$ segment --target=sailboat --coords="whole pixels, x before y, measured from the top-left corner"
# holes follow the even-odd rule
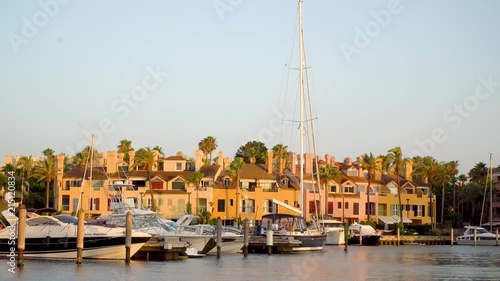
[[[321,251],[326,241],[326,234],[321,231],[317,226],[308,227],[305,219],[303,215],[303,206],[302,201],[304,190],[304,159],[305,113],[305,100],[304,88],[305,57],[303,43],[302,12],[302,0],[298,0],[299,34],[299,55],[300,89],[300,167],[300,209],[289,206],[277,200],[273,199],[273,203],[280,205],[297,213],[299,215],[283,214],[270,214],[262,216],[261,231],[261,235],[266,234],[266,229],[270,222],[272,226],[274,236],[285,236],[293,238],[300,241],[300,245],[293,247],[291,251]],[[313,135],[313,144],[315,139]],[[319,179],[315,182],[319,183]]]

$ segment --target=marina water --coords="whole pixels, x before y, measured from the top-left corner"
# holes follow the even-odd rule
[[[214,256],[208,256],[204,258],[165,262],[155,262],[133,261],[128,265],[121,261],[84,260],[83,265],[76,265],[74,260],[25,260],[25,268],[15,273],[10,273],[6,260],[2,260],[0,280],[28,280],[46,281],[88,280],[121,281],[158,280],[267,280],[500,280],[500,247],[438,246],[406,246],[390,246],[369,247],[357,246],[350,246],[346,254],[343,247],[327,246],[323,252],[280,255],[261,255],[251,254],[245,258],[241,254],[223,255],[219,260]]]

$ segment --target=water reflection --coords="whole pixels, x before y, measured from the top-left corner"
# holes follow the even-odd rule
[[[96,261],[84,260],[83,265],[77,266],[74,261],[44,261],[26,260],[22,273],[16,275],[8,273],[6,262],[1,268],[2,272],[0,280],[46,280],[50,281],[83,280],[129,281],[136,280],[195,280],[199,279],[222,280],[285,280],[289,281],[300,280],[454,280],[499,280],[500,272],[500,247],[434,246],[387,246],[371,247],[351,246],[345,254],[343,247],[326,247],[324,252],[286,255],[251,255],[245,258],[241,255],[224,255],[220,260],[211,255],[201,259],[194,259],[171,262],[149,262],[133,261],[128,267],[124,262]]]

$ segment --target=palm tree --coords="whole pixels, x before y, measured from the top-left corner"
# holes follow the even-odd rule
[[[17,168],[22,170],[23,177],[25,182],[28,187],[28,191],[26,192],[29,192],[30,183],[29,181],[31,178],[31,173],[34,167],[34,161],[31,155],[29,156],[22,156],[19,160],[17,164]],[[24,193],[24,187],[21,187],[21,200],[23,199]]]
[[[157,146],[153,147],[154,148],[152,149],[157,151],[159,155],[163,157],[164,155],[164,154],[163,150],[161,146],[155,145]]]
[[[469,181],[475,183],[482,185],[484,185],[486,181],[488,173],[488,169],[485,163],[481,162],[479,162],[470,170],[468,174],[469,178]]]
[[[212,152],[216,150],[218,146],[217,142],[216,137],[211,136],[207,136],[198,143],[198,147],[204,154],[206,158],[206,154],[207,155],[211,156],[209,158],[208,164],[211,164],[212,162]]]
[[[54,150],[50,148],[47,148],[41,152],[45,155],[43,156],[46,156],[47,158],[51,157],[55,157],[54,156],[55,151]]]
[[[134,150],[133,146],[132,148],[132,144],[131,140],[126,139],[122,139],[117,147],[119,153],[124,153],[124,161],[129,164],[130,163],[130,159],[129,152]]]
[[[444,225],[444,216],[445,198],[446,192],[445,187],[447,183],[449,183],[452,178],[457,173],[458,163],[457,161],[452,161],[447,163],[443,162],[439,163],[438,168],[438,174],[436,178],[439,183],[440,183],[442,188],[441,191],[441,210],[440,219],[441,229],[443,229]]]
[[[54,179],[56,174],[55,167],[55,162],[54,157],[52,157],[48,156],[48,157],[44,159],[40,162],[38,164],[34,169],[34,173],[33,176],[38,180],[36,181],[41,182],[45,181],[46,185],[46,205],[45,203],[46,208],[50,208],[49,207],[50,182]]]
[[[204,173],[203,173],[199,171],[194,171],[196,172],[192,173],[190,177],[186,179],[186,183],[195,185],[196,191],[196,201],[195,208],[197,214],[200,211],[198,210],[199,204],[199,195],[200,183],[204,176]]]
[[[430,214],[432,229],[435,229],[435,222],[434,217],[435,219],[434,209],[432,200],[433,196],[433,188],[434,180],[439,172],[439,164],[432,156],[427,156],[423,158],[422,162],[415,166],[413,173],[414,176],[421,178],[429,184],[429,200]]]
[[[149,147],[145,147],[138,150],[136,153],[134,161],[133,168],[138,167],[143,170],[146,170],[147,175],[152,206],[153,211],[157,211],[157,207],[154,200],[154,196],[152,191],[151,178],[151,171],[158,166],[157,152]]]
[[[370,195],[371,183],[372,181],[375,177],[375,173],[377,172],[381,172],[381,167],[379,164],[381,160],[380,159],[376,157],[370,152],[370,154],[365,153],[361,157],[361,168],[368,171],[367,180],[368,180],[367,193],[367,198],[368,206],[367,210],[368,214],[368,221],[370,221],[371,209]]]
[[[402,205],[401,197],[400,182],[400,176],[402,171],[407,160],[403,159],[403,155],[400,147],[398,146],[389,150],[386,158],[386,166],[389,171],[394,171],[396,177],[397,185],[397,189],[399,208],[399,213],[401,226],[403,226]]]
[[[240,183],[240,179],[241,171],[244,165],[244,162],[242,158],[235,158],[231,163],[229,168],[229,172],[231,176],[236,182],[236,219],[238,222],[239,214],[239,202],[238,198]]]
[[[321,184],[323,185],[325,202],[325,214],[327,214],[328,210],[328,196],[327,185],[329,181],[339,178],[341,176],[342,172],[329,164],[325,165],[327,166],[320,166],[319,172],[319,176]]]
[[[458,177],[459,182],[460,180],[461,193],[460,191],[461,197],[459,204],[460,213],[464,212],[463,211],[463,202],[464,196],[463,198],[464,192],[464,188],[465,184],[467,181],[467,176],[465,174],[460,174]]]
[[[286,162],[289,158],[289,154],[288,147],[282,144],[276,144],[272,149],[274,157],[277,159],[278,163],[278,172],[279,174],[283,173],[283,170],[286,165]]]

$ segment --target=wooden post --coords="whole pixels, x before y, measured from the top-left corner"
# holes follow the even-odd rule
[[[77,234],[77,254],[76,263],[81,265],[83,256],[84,240],[84,217],[85,213],[83,209],[79,209],[77,217],[78,217]]]
[[[363,240],[362,233],[362,226],[360,226],[359,237],[359,244],[362,245],[362,238]]]
[[[220,217],[218,217],[217,222],[217,232],[216,236],[217,254],[217,258],[220,258],[221,254],[222,240],[222,221]]]
[[[344,238],[345,244],[344,242],[345,247],[344,248],[344,252],[348,252],[348,239],[349,235],[348,228],[349,230],[348,223],[344,223]]]
[[[401,245],[400,244],[400,229],[401,228],[397,227],[397,246]]]
[[[477,244],[477,229],[474,229],[474,245],[476,248]]]
[[[454,230],[452,226],[451,231],[451,247],[453,247],[454,241]]]
[[[495,246],[498,246],[498,244],[499,238],[498,240],[499,236],[499,231],[497,228],[496,233],[496,242]]]
[[[248,255],[249,236],[249,221],[247,217],[244,221],[244,225],[243,238],[244,241],[243,250],[244,257],[247,257]]]
[[[25,205],[21,205],[20,209],[19,210],[18,231],[18,259],[17,264],[18,268],[22,268],[24,266],[24,262],[23,260],[25,247],[26,227],[26,209]]]
[[[272,253],[273,241],[273,237],[272,222],[273,221],[269,220],[267,225],[266,234],[266,244],[268,251],[268,255],[271,255]]]
[[[132,213],[129,211],[127,211],[126,218],[126,224],[125,239],[125,243],[126,253],[125,260],[127,264],[130,263],[131,256],[130,255],[131,251],[132,239]]]

